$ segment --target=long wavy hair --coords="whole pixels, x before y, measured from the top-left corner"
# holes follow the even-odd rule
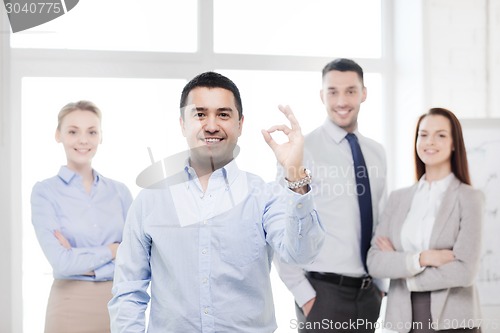
[[[416,144],[418,137],[418,133],[421,121],[427,116],[438,115],[445,117],[450,121],[451,127],[451,133],[454,150],[451,153],[451,169],[455,176],[463,183],[471,185],[466,151],[463,136],[461,125],[456,116],[449,110],[442,108],[431,108],[428,112],[420,116],[416,127],[414,147],[416,177],[417,181],[425,174],[425,165],[418,155]]]

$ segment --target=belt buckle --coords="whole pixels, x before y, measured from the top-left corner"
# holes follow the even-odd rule
[[[362,289],[366,289],[371,285],[372,279],[371,277],[365,277],[364,279],[363,277],[362,283],[360,288]]]

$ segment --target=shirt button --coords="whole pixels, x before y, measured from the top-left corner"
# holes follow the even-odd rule
[[[203,278],[202,281],[203,284],[205,284],[209,281],[208,280],[207,278]]]
[[[204,314],[208,314],[209,313],[209,309],[207,308],[204,309]]]
[[[298,205],[297,203],[297,208],[301,209],[303,206],[302,202],[301,204],[300,202]]]
[[[200,252],[203,254],[207,254],[208,250],[207,252],[207,249],[204,249]]]

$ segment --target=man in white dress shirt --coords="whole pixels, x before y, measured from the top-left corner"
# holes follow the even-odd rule
[[[364,84],[362,67],[350,59],[336,59],[325,66],[323,70],[323,85],[320,95],[328,116],[323,124],[305,137],[305,166],[311,169],[314,175],[312,190],[319,215],[326,231],[326,236],[324,245],[314,263],[306,265],[291,265],[275,260],[281,278],[293,294],[296,304],[297,320],[292,320],[290,326],[301,332],[349,331],[358,332],[373,332],[379,315],[382,293],[369,276],[361,247],[361,216],[351,147],[346,137],[349,132],[356,136],[364,158],[369,179],[369,188],[371,196],[371,226],[374,231],[386,194],[386,164],[385,151],[381,145],[359,133],[357,119],[361,104],[367,98],[367,90]]]

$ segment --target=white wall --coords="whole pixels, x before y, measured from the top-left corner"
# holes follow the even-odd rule
[[[15,255],[15,251],[19,249],[20,232],[16,237],[15,232],[16,228],[15,223],[15,198],[12,198],[19,192],[14,190],[14,183],[12,177],[13,162],[12,157],[12,130],[9,125],[11,117],[9,110],[9,80],[9,72],[8,51],[6,47],[8,43],[8,34],[4,33],[0,33],[0,255],[0,268],[2,272],[0,275],[0,293],[2,300],[0,303],[0,332],[17,332],[21,330],[17,324],[20,324],[20,303],[21,297],[19,280],[21,275],[20,269],[14,269],[19,266],[14,263],[15,258],[20,256]],[[0,32],[9,30],[4,13],[0,11]]]
[[[12,279],[10,272],[11,261],[10,238],[9,236],[11,228],[10,223],[10,206],[9,202],[10,186],[8,179],[10,171],[9,162],[9,152],[7,144],[7,135],[8,137],[6,122],[6,75],[7,75],[4,52],[5,34],[0,34],[0,162],[0,226],[1,230],[0,235],[0,251],[3,255],[0,258],[0,266],[5,274],[0,274],[0,294],[4,296],[4,301],[0,302],[0,331],[5,332],[11,332],[10,306],[12,298],[10,287]],[[0,15],[0,29],[4,28],[4,15]]]
[[[392,175],[395,180],[395,189],[412,184],[414,179],[413,149],[414,129],[418,116],[425,112],[424,73],[424,56],[423,23],[423,3],[419,1],[413,1],[395,0],[394,5],[394,85],[393,95],[394,104],[392,129],[393,133],[392,142],[392,157],[389,161]],[[387,151],[391,152],[390,146]]]
[[[488,22],[489,20],[489,27],[488,31],[489,41],[488,69],[488,73],[494,73],[488,76],[489,88],[488,86],[489,96],[489,100],[488,104],[491,111],[491,116],[500,117],[500,93],[498,93],[500,90],[500,0],[490,0],[488,11],[489,15]]]
[[[486,30],[486,4],[488,0],[429,0],[426,1],[425,16],[426,25],[424,33],[426,41],[427,83],[426,85],[429,105],[443,105],[457,113],[462,117],[487,117],[487,100],[488,92],[486,78],[487,45],[488,41]]]
[[[500,117],[500,0],[425,0],[424,19],[425,24],[424,37],[426,42],[425,69],[426,102],[428,106],[442,106],[447,107],[454,111],[459,118],[477,118]],[[483,306],[484,333],[500,332],[500,306]],[[495,299],[500,299],[500,294]]]

